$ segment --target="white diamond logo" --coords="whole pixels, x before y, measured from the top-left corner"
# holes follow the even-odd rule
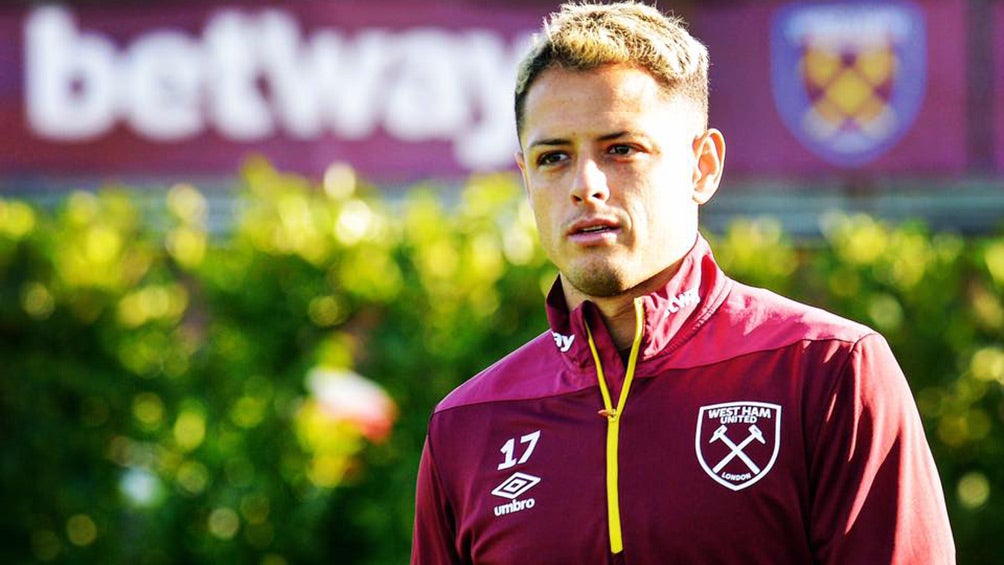
[[[539,483],[541,478],[520,472],[515,472],[491,492],[493,495],[509,499],[514,499],[523,494]]]

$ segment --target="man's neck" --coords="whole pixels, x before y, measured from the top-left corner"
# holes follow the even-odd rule
[[[593,303],[597,307],[617,349],[622,350],[632,347],[636,326],[634,303],[635,298],[649,294],[666,285],[679,269],[679,261],[638,285],[619,294],[607,297],[598,297],[585,294],[573,286],[562,276],[562,286],[567,306],[570,312],[587,300]]]

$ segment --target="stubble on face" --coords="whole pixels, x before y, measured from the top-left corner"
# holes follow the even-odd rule
[[[664,285],[678,269],[680,259],[664,265],[662,269],[641,280],[621,268],[621,262],[598,258],[595,262],[581,263],[560,270],[561,283],[567,290],[569,286],[586,297],[597,298],[612,298],[620,296],[646,294]]]
[[[573,289],[587,298],[611,298],[636,292],[676,265],[696,239],[696,208],[687,191],[693,175],[688,152],[692,142],[690,108],[667,96],[647,73],[628,67],[613,67],[583,72],[550,69],[542,74],[528,95],[521,167],[538,225],[542,246],[560,271],[565,291]],[[598,217],[616,221],[617,231],[604,241],[584,244],[568,234],[576,221]],[[551,154],[558,156],[551,165]]]
[[[580,292],[588,296],[606,298],[621,295],[632,287],[627,283],[625,274],[614,264],[606,263],[595,265],[585,265],[562,271],[562,280]]]

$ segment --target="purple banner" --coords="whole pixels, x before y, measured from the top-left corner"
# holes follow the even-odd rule
[[[232,174],[248,154],[263,154],[280,167],[317,175],[333,162],[349,162],[373,180],[394,181],[512,167],[515,142],[511,97],[516,64],[544,14],[539,8],[487,9],[475,4],[341,1],[282,4],[167,4],[72,8],[46,7],[0,17],[3,75],[0,108],[8,133],[0,143],[0,174]]]
[[[557,5],[529,1],[510,5],[464,2],[359,1],[276,3],[245,0],[235,3],[171,3],[39,8],[0,11],[0,117],[8,131],[0,139],[0,176],[231,175],[250,154],[262,154],[282,169],[317,175],[334,162],[348,162],[368,178],[381,183],[464,176],[472,172],[512,169],[516,141],[511,110],[515,66],[544,16]],[[898,0],[889,2],[723,2],[689,6],[693,31],[712,51],[711,122],[727,136],[727,172],[736,177],[803,177],[867,174],[914,176],[951,176],[967,172],[965,1]],[[1004,132],[1004,112],[997,112],[997,136]],[[997,5],[998,29],[1004,29],[1004,10]],[[997,141],[998,163],[1004,163],[1004,143]],[[997,56],[998,76],[1004,73],[1004,57]]]
[[[994,3],[993,29],[997,30],[993,35],[994,70],[992,82],[995,106],[993,111],[994,135],[994,167],[997,173],[1004,173],[1004,26],[1004,4]]]
[[[953,175],[966,171],[965,3],[959,0],[931,2],[813,2],[716,4],[700,9],[693,32],[709,46],[712,58],[711,124],[723,130],[727,143],[727,171],[741,175],[802,176],[845,174],[849,171],[910,176]]]

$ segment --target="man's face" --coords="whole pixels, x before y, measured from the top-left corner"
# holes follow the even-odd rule
[[[714,174],[712,190],[707,191],[707,136],[695,106],[679,97],[668,96],[651,74],[630,66],[609,66],[590,71],[570,71],[555,67],[542,72],[528,92],[520,141],[522,152],[517,156],[536,220],[542,247],[561,272],[564,281],[588,296],[609,297],[621,294],[675,266],[696,242],[698,206],[709,199],[717,186],[718,172]]]

